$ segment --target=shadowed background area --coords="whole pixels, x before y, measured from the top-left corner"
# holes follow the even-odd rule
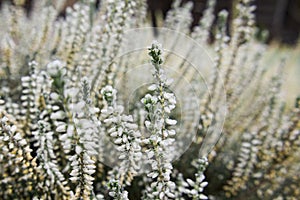
[[[257,7],[256,14],[256,20],[257,26],[263,30],[268,30],[270,34],[269,42],[275,40],[287,44],[296,44],[299,35],[300,25],[300,0],[258,0],[254,3],[256,3]],[[152,0],[148,0],[149,10],[152,13],[156,13],[161,12],[164,17],[166,13],[171,6],[172,0],[166,0],[160,1]],[[192,1],[194,5],[192,12],[193,18],[193,27],[197,24],[200,18],[201,18],[207,2],[207,0],[186,0],[182,2]],[[236,3],[236,0],[217,0],[215,12],[216,13],[220,12],[223,8],[229,11],[230,15],[233,15],[235,11],[233,9]]]

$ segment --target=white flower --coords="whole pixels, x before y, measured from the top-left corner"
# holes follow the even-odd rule
[[[170,118],[166,119],[166,123],[169,125],[176,125],[177,121],[176,120],[168,119]]]

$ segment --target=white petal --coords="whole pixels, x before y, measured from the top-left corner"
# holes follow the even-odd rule
[[[170,125],[176,125],[177,121],[175,120],[170,119],[166,119],[166,123]]]

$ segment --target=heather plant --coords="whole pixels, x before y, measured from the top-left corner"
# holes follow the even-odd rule
[[[300,168],[299,156],[300,100],[296,99],[295,106],[287,106],[281,97],[285,59],[275,58],[276,68],[274,75],[268,75],[269,64],[264,57],[269,47],[255,40],[255,2],[248,0],[238,0],[231,31],[227,30],[228,13],[224,10],[214,16],[215,0],[208,1],[207,8],[197,26],[190,30],[191,20],[190,11],[193,5],[176,0],[167,15],[162,28],[150,29],[146,16],[146,1],[110,0],[102,1],[98,11],[93,0],[78,1],[73,7],[67,8],[65,18],[59,18],[60,2],[36,1],[29,17],[22,8],[23,1],[15,1],[11,4],[5,2],[1,8],[0,35],[0,191],[0,199],[296,199],[300,194],[299,188],[300,180],[297,174]],[[214,41],[211,45],[207,43],[211,36]]]

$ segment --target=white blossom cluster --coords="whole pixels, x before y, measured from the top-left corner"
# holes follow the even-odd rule
[[[119,181],[112,178],[111,178],[110,182],[108,184],[108,188],[110,189],[109,196],[115,198],[113,199],[124,200],[128,200],[128,192],[124,190],[122,190],[122,186],[120,185]]]
[[[112,78],[115,72],[114,66],[111,62],[118,54],[120,50],[120,45],[124,39],[123,37],[125,29],[129,28],[132,22],[135,18],[130,19],[136,10],[136,1],[127,1],[119,0],[115,1],[109,0],[103,4],[107,7],[107,13],[103,16],[103,20],[109,22],[102,27],[97,27],[103,34],[97,39],[102,45],[99,50],[100,50],[100,54],[99,61],[101,61],[102,67],[98,67],[95,69],[95,73],[93,77],[92,85],[95,85],[95,87],[104,86],[107,84],[112,84]],[[96,46],[95,48],[100,48]],[[98,55],[95,55],[96,58]]]
[[[64,176],[61,172],[59,168],[57,159],[54,151],[53,136],[54,132],[51,129],[51,124],[46,122],[46,120],[40,120],[38,123],[39,127],[37,131],[33,132],[36,141],[38,141],[34,145],[38,147],[37,151],[37,157],[40,164],[40,170],[45,172],[45,176],[50,176],[45,181],[44,185],[40,184],[39,187],[44,187],[48,188],[48,194],[46,193],[44,194],[44,198],[47,198],[48,195],[51,196],[50,194],[56,192],[61,193],[62,197],[65,198],[70,195],[68,190],[71,189],[67,186],[67,182]],[[48,113],[43,113],[40,115],[44,115]]]
[[[23,76],[21,80],[22,88],[22,97],[21,95],[22,106],[21,113],[25,122],[30,128],[31,129],[27,131],[30,132],[30,130],[34,130],[37,128],[36,123],[37,121],[36,116],[37,108],[35,103],[37,100],[34,95],[37,91],[37,78],[36,67],[37,63],[36,62],[32,62],[28,64],[32,73],[30,76]]]
[[[64,1],[35,0],[32,4],[32,10],[27,14],[23,8],[25,1],[1,2],[0,17],[0,29],[0,199],[179,199],[283,199],[298,199],[300,192],[299,164],[300,126],[300,100],[292,107],[281,100],[283,80],[283,66],[287,59],[279,65],[279,69],[272,78],[268,77],[267,68],[274,63],[279,53],[271,56],[272,63],[268,63],[268,46],[255,40],[255,2],[251,0],[239,0],[232,3],[238,6],[231,18],[225,9],[214,16],[217,1],[209,0],[202,18],[191,30],[193,4],[175,0],[162,24],[164,28],[149,29],[146,0],[101,0],[98,8],[95,0],[78,1],[66,9],[66,17],[60,17]],[[154,40],[164,43],[165,55],[161,44],[154,41],[147,51],[143,48]],[[215,58],[210,63],[209,57]]]
[[[208,182],[204,181],[205,178],[204,173],[205,170],[208,165],[208,162],[206,158],[200,158],[197,160],[195,160],[194,164],[193,162],[195,169],[196,167],[197,171],[195,174],[195,181],[188,179],[186,180],[190,187],[193,189],[189,190],[188,195],[192,197],[192,199],[207,199],[209,198],[205,195],[203,193],[204,188],[208,185]]]
[[[256,6],[251,4],[254,2],[251,0],[244,0],[237,4],[236,10],[237,8],[239,15],[233,22],[236,29],[236,41],[237,39],[239,43],[243,43],[245,41],[243,40],[247,40],[251,39],[251,35],[253,34],[253,30],[255,22],[255,16],[254,11],[256,10]]]
[[[124,109],[123,106],[117,104],[117,92],[112,86],[108,85],[101,90],[102,95],[104,100],[105,107],[101,110],[101,114],[104,123],[107,127],[107,134],[112,138],[113,142],[116,146],[117,151],[120,153],[118,159],[122,161],[120,163],[112,172],[116,171],[117,175],[116,175],[120,182],[120,187],[123,187],[123,184],[130,185],[132,180],[134,176],[136,176],[140,168],[141,154],[141,134],[137,129],[137,125],[135,124],[131,115],[127,115],[123,114]]]
[[[147,198],[153,199],[157,198],[162,199],[175,198],[173,192],[175,188],[175,183],[170,180],[173,168],[171,161],[171,156],[167,154],[167,149],[170,147],[174,140],[173,136],[177,133],[171,127],[176,124],[176,120],[170,118],[169,116],[171,112],[175,107],[176,103],[175,95],[168,90],[172,81],[166,77],[164,70],[162,68],[162,50],[161,45],[156,42],[155,41],[149,49],[149,54],[151,58],[151,62],[155,70],[153,75],[156,80],[156,84],[151,85],[148,89],[154,94],[146,94],[144,98],[141,100],[145,107],[147,114],[145,125],[147,129],[150,133],[150,137],[144,140],[144,143],[151,145],[151,149],[146,150],[147,156],[152,169],[148,176],[157,181],[152,182],[149,188],[147,188]]]
[[[181,2],[180,0],[176,0],[173,2],[172,9],[168,13],[166,17],[165,23],[165,27],[172,29],[174,29],[183,33],[188,33],[192,20],[191,12],[190,12],[193,5],[191,2],[188,2],[182,6],[180,6]]]
[[[214,10],[216,2],[216,0],[211,0],[213,1],[208,1],[207,9],[205,9],[205,10],[198,26],[196,26],[194,31],[193,32],[192,36],[195,40],[199,40],[203,42],[205,42],[209,39],[211,30],[210,30],[212,25],[215,18],[214,14]]]
[[[83,79],[81,89],[81,100],[74,103],[75,110],[74,122],[75,120],[76,125],[74,138],[76,143],[73,148],[75,149],[75,155],[73,155],[69,158],[71,165],[72,170],[70,174],[71,176],[70,180],[77,183],[75,197],[78,198],[82,196],[84,198],[88,198],[92,195],[94,178],[93,175],[95,172],[96,165],[95,164],[95,156],[97,155],[96,148],[97,148],[95,140],[98,139],[96,131],[97,131],[97,121],[94,121],[90,115],[94,113],[93,110],[94,108],[90,106],[91,102],[90,97],[90,87],[87,79]]]
[[[0,157],[1,169],[1,184],[3,185],[2,189],[6,190],[6,193],[1,196],[6,199],[10,197],[10,195],[16,195],[20,196],[24,195],[28,195],[29,191],[34,185],[34,181],[37,177],[38,173],[38,170],[34,168],[36,165],[36,160],[31,156],[32,150],[27,141],[22,133],[10,118],[2,111],[0,114],[0,143],[1,151]],[[16,183],[16,190],[9,186]],[[21,183],[27,181],[26,185]]]

